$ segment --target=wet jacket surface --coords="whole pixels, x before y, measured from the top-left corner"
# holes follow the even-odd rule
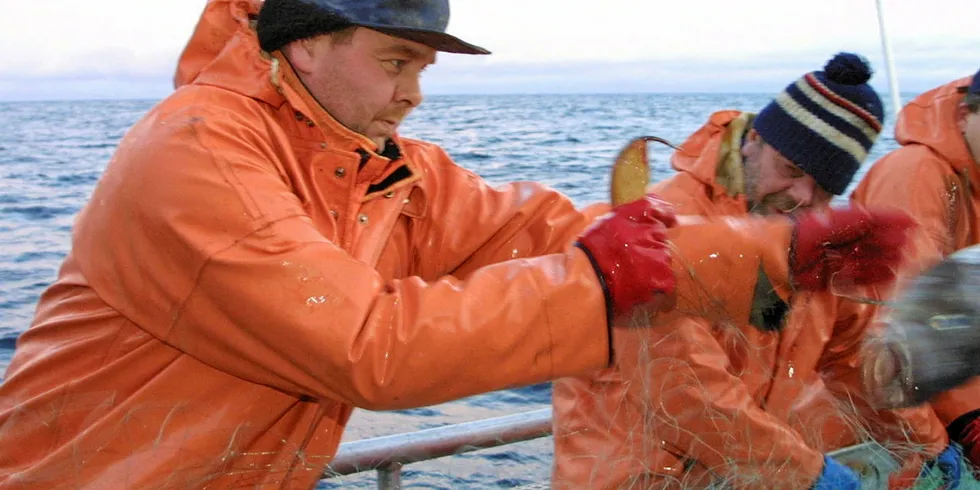
[[[609,344],[603,293],[586,255],[569,245],[590,218],[575,210],[568,198],[539,184],[520,183],[494,188],[456,164],[436,145],[398,137],[380,155],[373,143],[336,123],[306,92],[284,59],[262,54],[249,21],[261,4],[244,1],[211,0],[182,56],[175,80],[178,90],[152,109],[127,133],[75,224],[72,246],[55,283],[43,293],[34,322],[21,337],[0,392],[0,488],[164,489],[213,488],[312,488],[336,450],[352,408],[393,409],[434,404],[469,395],[607,367]]]
[[[656,318],[651,329],[624,333],[615,339],[617,366],[591,375],[561,379],[554,383],[555,464],[552,488],[571,489],[658,488],[701,488],[722,481],[739,488],[809,488],[822,468],[822,452],[857,442],[844,417],[859,417],[865,430],[884,440],[905,441],[904,431],[910,431],[912,440],[927,445],[926,453],[937,454],[947,443],[942,427],[929,408],[877,414],[859,402],[842,406],[830,395],[849,396],[858,386],[857,355],[875,309],[868,302],[840,299],[828,293],[793,293],[786,283],[785,270],[754,262],[726,237],[708,232],[673,237],[681,257],[674,266],[678,273],[678,310]],[[732,191],[741,187],[741,172],[725,168],[740,162],[741,137],[751,116],[722,110],[691,136],[672,157],[676,175],[655,185],[653,190],[678,207],[678,213],[711,216],[743,216],[748,213],[743,194]],[[788,237],[770,229],[750,234],[766,242],[774,254],[787,255]],[[786,310],[777,322],[767,317],[781,301]],[[874,290],[853,293],[874,300]]]
[[[980,224],[978,212],[980,208],[980,172],[956,124],[956,110],[964,96],[956,88],[969,85],[971,77],[964,77],[921,94],[904,107],[897,120],[894,138],[901,146],[874,163],[852,195],[852,199],[870,205],[899,207],[914,217],[920,225],[909,254],[909,260],[901,273],[907,280],[953,252],[980,242]],[[980,409],[980,381],[975,381],[941,395],[934,400],[933,406],[943,423],[950,424],[962,415]]]

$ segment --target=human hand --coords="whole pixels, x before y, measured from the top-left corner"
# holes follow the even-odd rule
[[[582,233],[576,245],[587,252],[599,278],[615,316],[626,313],[638,305],[652,300],[656,294],[670,295],[674,292],[675,278],[671,266],[671,258],[667,246],[666,228],[676,225],[676,217],[670,204],[652,195],[614,207],[610,214]]]
[[[811,490],[859,490],[861,487],[859,477],[855,471],[830,457],[824,456],[824,466],[816,482],[811,488]]]
[[[827,290],[833,282],[857,285],[869,285],[893,280],[902,259],[909,232],[914,226],[913,219],[901,211],[871,211],[856,205],[852,206],[805,212],[793,217],[795,226],[790,253],[790,263],[793,286],[799,289],[814,291]]]

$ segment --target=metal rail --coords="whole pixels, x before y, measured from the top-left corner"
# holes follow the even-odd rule
[[[522,413],[406,433],[354,441],[341,444],[337,456],[328,466],[324,479],[368,471],[377,471],[377,489],[382,490],[401,490],[401,470],[404,465],[550,436],[552,432],[552,408],[546,408]],[[847,465],[859,470],[864,481],[864,488],[877,489],[887,489],[887,474],[898,468],[898,464],[885,449],[875,443],[865,443],[830,452],[830,456]],[[545,483],[533,488],[549,488]]]
[[[401,488],[400,479],[401,467],[407,464],[550,436],[552,432],[551,422],[552,408],[545,409],[422,430],[414,432],[355,441],[341,444],[337,456],[329,465],[324,477],[329,478],[372,470],[378,471],[378,490],[396,490]]]

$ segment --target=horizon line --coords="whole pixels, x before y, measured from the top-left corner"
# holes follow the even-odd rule
[[[454,97],[493,96],[582,96],[603,95],[607,96],[624,95],[769,95],[778,93],[779,91],[764,91],[743,90],[739,91],[634,91],[612,92],[601,91],[565,92],[460,92],[440,92],[425,94],[425,98],[436,97]],[[161,101],[172,94],[161,97],[98,97],[76,98],[48,98],[0,99],[0,104],[34,103],[73,102],[122,102]],[[915,91],[900,91],[899,96],[914,96],[922,93]],[[879,96],[891,96],[891,91],[878,91]]]

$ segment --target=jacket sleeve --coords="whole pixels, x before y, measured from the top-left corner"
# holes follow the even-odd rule
[[[277,153],[258,130],[227,123],[227,117],[206,113],[148,120],[123,141],[92,202],[112,195],[112,205],[92,205],[87,213],[105,218],[92,220],[125,237],[125,243],[100,241],[100,230],[78,230],[80,252],[112,266],[86,273],[102,296],[127,317],[173,347],[219,370],[304,397],[337,399],[367,409],[390,409],[433,404],[475,394],[584,372],[608,365],[608,337],[603,293],[586,255],[571,247],[543,246],[553,253],[532,258],[520,258],[472,269],[465,279],[446,275],[425,281],[418,277],[386,281],[371,267],[352,257],[319,231],[275,164]],[[494,226],[512,227],[511,236],[529,223],[503,219]],[[534,215],[534,210],[493,211],[507,216]],[[497,204],[515,206],[527,202],[513,197]]]
[[[881,444],[903,446],[906,453],[910,444],[921,448],[921,456],[932,457],[941,452],[948,443],[945,428],[929,405],[899,410],[875,410],[865,397],[862,382],[861,351],[869,337],[879,333],[880,324],[874,322],[874,316],[880,309],[874,304],[880,296],[872,289],[867,290],[866,298],[838,298],[838,310],[833,334],[825,347],[818,364],[818,368],[828,390],[839,400],[847,404],[845,408],[856,416],[863,428]],[[898,449],[895,453],[905,457],[909,456]]]
[[[730,482],[736,488],[743,487],[754,481],[777,481],[789,488],[810,488],[823,467],[822,454],[808,446],[797,432],[761,408],[741,380],[733,374],[734,368],[712,330],[735,327],[714,327],[704,319],[673,312],[655,320],[650,329],[617,332],[616,349],[627,385],[627,402],[635,408],[625,412],[639,414],[639,420],[630,421],[630,430],[642,432],[643,437],[634,438],[695,460],[715,475],[715,480]]]
[[[677,286],[675,310],[655,317],[649,329],[617,330],[615,342],[618,363],[627,381],[627,399],[641,419],[632,421],[631,426],[644,432],[643,441],[663,441],[665,450],[691,457],[723,481],[740,482],[740,486],[759,481],[784,481],[793,488],[809,488],[823,468],[823,454],[807,446],[799,434],[761,408],[735,371],[720,341],[745,343],[735,325],[748,324],[755,282],[763,269],[779,291],[788,292],[787,258],[791,227],[787,219],[739,218],[704,218],[702,224],[671,230]]]
[[[572,243],[591,221],[611,208],[607,205],[598,203],[578,211],[569,198],[548,186],[534,182],[515,182],[492,186],[474,173],[454,163],[440,147],[428,146],[424,154],[430,161],[429,186],[438,190],[429,193],[427,209],[430,217],[423,222],[419,235],[425,237],[429,258],[420,272],[423,277],[436,277],[449,273],[457,277],[465,277],[483,266],[507,260],[532,257],[560,252]]]

